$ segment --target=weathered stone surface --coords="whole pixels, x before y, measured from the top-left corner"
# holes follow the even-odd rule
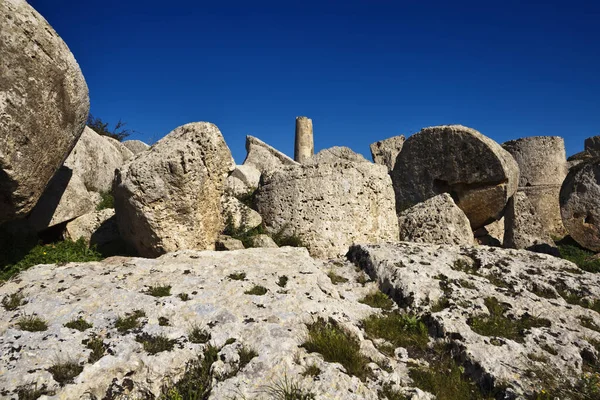
[[[224,195],[221,202],[223,215],[225,221],[226,229],[238,232],[245,232],[257,227],[262,224],[262,218],[260,214],[254,210],[250,208],[234,197]]]
[[[41,231],[45,229],[95,211],[97,205],[101,200],[100,195],[96,192],[91,192],[87,190],[86,185],[82,178],[67,167],[63,166],[57,172],[42,195],[40,199],[28,217],[29,222],[37,231]]]
[[[404,135],[399,135],[370,144],[370,149],[373,161],[375,163],[387,166],[388,170],[392,171],[395,165],[397,156],[401,151],[406,139]]]
[[[484,386],[498,390],[502,395],[496,398],[535,398],[533,392],[554,389],[547,386],[550,382],[556,383],[567,389],[569,384],[583,383],[584,368],[597,362],[599,355],[594,345],[600,338],[600,313],[573,303],[572,296],[576,296],[583,305],[600,301],[600,276],[579,270],[573,263],[550,256],[519,250],[508,250],[484,247],[464,247],[401,243],[395,245],[357,245],[350,249],[349,258],[364,269],[379,283],[380,287],[413,313],[427,316],[426,322],[431,332],[435,332],[438,337],[451,343],[455,359],[461,362],[466,374]],[[473,318],[484,318],[494,311],[485,305],[492,304],[495,298],[501,313],[485,335],[473,325]],[[536,321],[534,327],[527,329],[506,328],[517,321]],[[511,330],[517,337],[511,338],[503,337]],[[552,380],[541,381],[541,376],[551,376]]]
[[[105,140],[109,142],[119,153],[120,154],[123,161],[123,162],[127,162],[128,161],[134,157],[134,153],[127,147],[121,142],[111,137],[107,136],[102,136]]]
[[[78,64],[66,45],[45,19],[23,0],[6,0],[0,2],[0,67],[2,77],[0,81],[0,222],[23,217],[31,211],[54,174],[62,164],[82,133],[89,110],[88,89]]]
[[[277,384],[284,377],[320,399],[379,400],[378,392],[384,384],[398,386],[409,398],[412,393],[423,393],[411,387],[406,361],[380,353],[366,336],[361,326],[361,320],[379,311],[357,301],[377,289],[372,282],[364,286],[355,281],[359,275],[352,265],[337,267],[310,259],[306,250],[287,247],[279,249],[256,249],[221,252],[180,251],[154,259],[114,257],[102,262],[36,266],[0,287],[0,298],[19,292],[27,303],[13,311],[0,313],[0,384],[7,398],[15,397],[18,386],[34,383],[53,392],[56,399],[106,399],[111,390],[133,399],[159,398],[164,383],[180,380],[187,362],[201,354],[208,344],[193,344],[189,337],[191,328],[196,326],[210,334],[210,343],[219,348],[218,361],[213,364],[216,376],[234,371],[231,375],[214,380],[210,399],[227,399],[237,395],[249,399],[261,398],[267,386]],[[340,364],[325,361],[319,353],[309,353],[300,346],[307,338],[307,325],[320,318],[333,320],[360,342],[361,353],[368,357],[369,379],[364,381],[348,374]],[[72,383],[61,387],[46,369],[65,359],[82,364],[83,370]],[[176,342],[172,351],[164,351],[151,356],[135,338],[141,334],[163,335]],[[22,314],[39,316],[48,322],[48,331],[29,332],[18,329],[17,322]],[[129,314],[139,309],[147,315],[140,319],[140,327],[129,332],[119,332],[115,327],[116,320]],[[105,354],[97,362],[88,362],[91,351],[85,344],[92,337],[99,337],[105,345]],[[242,345],[257,352],[257,356],[235,373]],[[171,296],[157,298],[145,293],[149,286],[171,286]],[[83,332],[63,326],[79,316],[93,325]],[[332,268],[350,280],[346,284],[334,285],[326,273]],[[262,285],[268,291],[262,296],[245,294],[256,285]],[[312,364],[321,371],[317,377],[301,374]],[[244,280],[230,279],[231,274],[245,272]],[[282,276],[288,277],[284,288],[278,285]],[[168,321],[167,327],[159,323],[161,316]],[[180,299],[179,294],[188,294],[187,302]],[[235,343],[225,344],[232,337]]]
[[[260,180],[261,172],[257,169],[251,165],[237,165],[233,172],[232,172],[230,176],[238,179],[244,184],[248,191],[248,192],[252,192],[257,189]]]
[[[476,242],[482,245],[492,246],[497,247],[502,247],[503,245],[505,228],[504,227],[505,222],[504,217],[499,220],[480,228],[474,232]]]
[[[517,189],[519,173],[518,167],[512,156],[497,143],[473,129],[458,125],[427,127],[406,140],[391,175],[396,195],[396,207],[399,212],[409,207],[441,193],[450,193],[458,205],[468,217],[472,228],[476,229],[500,218],[508,200]]]
[[[294,159],[296,162],[303,163],[312,158],[314,154],[314,149],[313,128],[312,119],[302,116],[296,118]]]
[[[260,234],[258,235],[252,236],[249,240],[251,247],[256,248],[277,248],[279,247],[271,237],[265,234]]]
[[[444,193],[433,197],[406,210],[399,214],[398,221],[400,235],[399,236],[400,240],[420,243],[443,244],[473,245],[474,237],[468,219],[462,210],[458,208],[449,194]]]
[[[518,164],[520,173],[519,183],[519,187],[524,187],[546,185],[561,185],[567,173],[566,160],[566,156],[563,138],[554,136],[538,136],[534,137],[528,137],[510,141],[503,143],[502,147],[512,155]]]
[[[385,167],[370,163],[339,162],[334,164],[325,164],[290,166],[264,174],[261,179],[261,184],[255,194],[255,203],[267,229],[272,234],[282,233],[299,237],[314,257],[331,257],[345,253],[349,245],[356,242],[377,243],[383,241],[398,240],[398,228],[394,205],[393,192],[389,176]]]
[[[305,164],[331,163],[342,162],[370,162],[361,155],[355,152],[348,147],[340,146],[335,146],[330,148],[321,150],[320,152],[315,155],[309,160],[305,160]]]
[[[505,214],[505,228],[503,244],[506,248],[522,249],[549,254],[558,255],[558,252],[552,239],[538,216],[537,211],[530,201],[525,193],[519,191],[510,199]]]
[[[150,147],[149,145],[139,140],[128,140],[121,143],[126,147],[135,155],[136,155],[141,152],[148,150]]]
[[[255,137],[247,135],[246,140],[246,144],[247,156],[243,164],[244,165],[251,165],[257,168],[262,173],[280,168],[285,165],[299,165],[294,160]]]
[[[213,248],[216,238],[223,228],[223,220],[220,202],[224,189],[225,179],[234,166],[231,154],[219,130],[215,125],[205,122],[198,122],[184,125],[174,130],[158,142],[149,150],[138,155],[116,173],[114,192],[117,221],[122,237],[132,245],[143,256],[155,256],[178,249],[202,249]]]
[[[596,158],[578,165],[570,170],[564,182],[560,191],[560,204],[563,223],[570,236],[582,246],[595,252],[600,252],[600,159]]]
[[[559,201],[561,185],[549,185],[547,186],[534,186],[521,188],[517,191],[525,193],[533,206],[537,215],[541,222],[544,229],[549,235],[557,237],[564,237],[567,233],[562,221],[560,209],[560,203]]]
[[[217,240],[215,244],[215,249],[218,251],[222,251],[241,250],[245,248],[241,240],[236,239],[227,235],[220,235]]]
[[[114,209],[108,208],[110,209],[105,209],[84,215],[75,219],[67,224],[65,228],[65,237],[74,241],[83,238],[88,243],[89,243],[93,235],[98,229],[104,223],[115,215]]]
[[[594,156],[599,156],[600,154],[600,136],[594,136],[592,137],[586,138],[584,142],[584,150],[590,153]]]

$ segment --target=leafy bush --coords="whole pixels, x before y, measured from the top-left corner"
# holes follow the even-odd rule
[[[22,316],[17,322],[17,324],[21,330],[27,331],[34,332],[46,331],[48,327],[47,322],[40,318],[36,316]]]
[[[72,361],[68,361],[66,362],[54,364],[54,365],[47,369],[52,375],[54,380],[62,385],[67,383],[71,383],[75,377],[79,375],[83,371],[83,367]]]
[[[110,209],[114,208],[114,198],[111,192],[100,192],[101,200],[101,202],[97,205],[96,210],[99,211],[106,209]]]
[[[370,306],[374,308],[379,308],[385,310],[390,310],[394,307],[394,302],[385,294],[378,290],[366,295],[363,299],[359,300],[359,303],[365,304]]]
[[[79,262],[98,261],[102,260],[102,255],[94,249],[90,249],[85,241],[81,238],[76,241],[67,240],[51,244],[43,245],[38,245],[31,249],[28,254],[16,263],[5,266],[0,272],[0,280],[6,280],[20,272],[36,265],[43,264],[63,264],[71,262]]]
[[[80,317],[76,319],[74,319],[65,324],[64,326],[68,328],[77,330],[82,332],[92,327],[92,324],[89,323],[82,318]]]
[[[363,328],[368,336],[372,338],[379,338],[387,340],[394,346],[394,351],[396,347],[402,347],[406,348],[410,355],[414,357],[422,353],[426,350],[429,339],[427,329],[425,325],[419,318],[405,314],[395,313],[380,315],[372,315],[362,321]]]
[[[122,141],[135,131],[129,129],[125,129],[126,123],[119,120],[115,126],[112,130],[109,127],[109,123],[106,123],[99,118],[95,118],[92,114],[89,114],[87,124],[90,128],[100,135],[107,136],[117,140]]]
[[[600,259],[593,258],[594,253],[585,249],[580,246],[570,237],[567,237],[557,242],[556,242],[561,258],[565,259],[574,263],[580,268],[586,271],[594,273],[600,272]]]

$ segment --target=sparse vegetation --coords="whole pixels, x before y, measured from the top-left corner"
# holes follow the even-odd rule
[[[129,314],[123,317],[118,317],[115,323],[115,328],[121,333],[126,333],[141,326],[139,319],[144,317],[147,315],[141,310],[136,310]]]
[[[2,300],[2,306],[8,311],[13,311],[17,309],[19,307],[24,304],[24,296],[22,293],[18,292],[5,296]]]
[[[274,400],[314,400],[315,396],[312,392],[302,389],[298,383],[284,375],[284,377],[278,381],[266,387],[263,391]]]
[[[111,192],[107,191],[108,192],[100,192],[101,199],[100,203],[96,206],[96,210],[99,211],[106,209],[114,209],[114,198]]]
[[[313,364],[306,366],[302,374],[304,376],[310,376],[315,377],[319,375],[322,372],[320,368],[314,364]]]
[[[356,280],[357,282],[358,283],[364,286],[367,283],[371,281],[369,277],[364,273],[363,273],[359,275]]]
[[[82,332],[92,327],[93,325],[84,320],[82,317],[78,317],[80,318],[74,319],[65,324],[64,326],[68,328],[77,330]]]
[[[5,265],[0,272],[0,280],[7,280],[18,273],[36,265],[43,264],[63,264],[71,262],[78,262],[99,261],[102,259],[102,255],[94,249],[90,249],[87,244],[82,238],[74,242],[70,240],[66,240],[51,244],[35,246],[21,259],[13,264]]]
[[[95,336],[87,340],[86,347],[91,350],[90,356],[88,358],[88,363],[94,363],[103,357],[105,353],[106,348],[102,338]]]
[[[143,293],[156,297],[166,297],[171,295],[170,290],[171,292],[171,286],[169,285],[166,285],[162,286],[151,286]]]
[[[169,326],[169,322],[168,318],[164,317],[160,317],[158,318],[159,326]]]
[[[598,313],[600,313],[600,300],[594,299],[590,300],[583,297],[586,297],[575,293],[569,292],[561,288],[556,290],[562,298],[568,303],[572,305],[576,305],[593,310]]]
[[[46,395],[50,396],[54,395],[54,392],[48,390],[45,385],[38,387],[37,384],[30,384],[28,385],[21,386],[16,389],[16,392],[19,400],[36,400],[42,396]]]
[[[209,342],[211,338],[211,334],[207,331],[203,329],[196,325],[193,325],[188,334],[188,338],[190,342],[197,344],[204,344]]]
[[[142,344],[145,351],[152,355],[165,351],[171,351],[176,343],[176,340],[170,339],[163,335],[157,335],[155,336],[147,334],[141,334],[136,337],[136,341]]]
[[[261,296],[266,294],[268,290],[264,287],[259,285],[255,285],[255,286],[248,290],[244,292],[245,294],[252,295],[256,295]]]
[[[378,395],[381,400],[387,399],[388,400],[408,400],[408,397],[403,394],[397,390],[394,389],[392,385],[388,383],[383,385],[382,389],[378,391]]]
[[[77,363],[73,361],[65,361],[67,362],[58,363],[51,366],[48,370],[52,375],[55,381],[62,385],[72,382],[74,378],[80,374],[83,370],[83,366],[81,366]]]
[[[583,248],[569,236],[557,242],[556,243],[561,257],[576,264],[580,268],[585,271],[595,273],[600,272],[600,259],[593,257],[594,253]]]
[[[288,232],[289,228],[288,225],[284,226],[277,232],[272,236],[273,241],[280,247],[288,246],[293,247],[307,247],[303,243],[301,238],[295,234],[291,234]]]
[[[201,357],[188,363],[183,377],[178,381],[171,385],[166,385],[163,389],[163,393],[159,400],[205,400],[209,398],[212,388],[213,374],[211,371],[212,364],[217,361],[218,357],[219,349],[208,344]]]
[[[110,137],[117,140],[121,142],[127,138],[131,134],[135,132],[135,131],[129,129],[125,129],[126,123],[120,120],[117,122],[112,130],[109,127],[109,123],[104,122],[100,118],[96,118],[91,114],[89,114],[86,125],[97,133],[97,134]]]
[[[378,290],[366,295],[363,299],[359,300],[360,303],[368,305],[374,308],[377,308],[385,310],[391,310],[395,303],[385,294]]]
[[[229,275],[228,274],[228,278],[232,280],[236,280],[240,281],[245,279],[246,278],[246,274],[245,272],[242,272],[238,273],[233,273]]]
[[[277,285],[283,288],[287,285],[288,279],[288,277],[284,275],[285,276],[280,276],[278,279]]]
[[[35,332],[46,331],[48,327],[47,322],[40,318],[32,315],[33,316],[23,316],[16,322],[20,329],[26,331]]]
[[[389,342],[394,346],[391,350],[391,353],[397,347],[405,347],[411,356],[415,357],[424,352],[427,347],[429,339],[427,329],[424,323],[418,317],[397,313],[390,313],[382,315],[372,315],[361,322],[366,334],[370,337],[384,339]]]
[[[329,271],[327,274],[333,284],[336,285],[340,283],[344,283],[348,282],[348,279],[339,275],[332,271]]]
[[[450,307],[450,303],[449,299],[445,296],[441,296],[437,301],[432,304],[430,309],[432,313],[436,313],[441,311]]]
[[[359,353],[360,346],[358,340],[340,327],[332,320],[326,321],[320,317],[319,319],[307,326],[308,330],[308,339],[301,345],[309,352],[316,352],[322,354],[326,362],[336,362],[341,364],[346,370],[348,374],[356,376],[361,380],[365,380],[369,373],[367,368],[368,360]]]
[[[185,293],[181,293],[177,296],[183,301],[189,301],[190,299],[190,298],[189,294]]]
[[[254,350],[244,345],[242,345],[242,347],[238,350],[239,360],[239,365],[238,369],[241,370],[254,358],[258,356],[258,353]]]
[[[585,316],[580,316],[579,319],[582,326],[591,330],[593,330],[600,333],[600,327],[596,324],[592,318]]]
[[[479,316],[470,318],[467,322],[476,333],[486,336],[497,336],[502,337],[520,342],[524,342],[525,331],[535,327],[546,327],[550,326],[550,321],[526,314],[517,319],[510,318],[504,315],[508,309],[508,305],[502,304],[494,297],[487,297],[484,301],[489,312],[489,316]]]

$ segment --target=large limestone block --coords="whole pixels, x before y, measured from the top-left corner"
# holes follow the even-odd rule
[[[570,236],[582,246],[588,249],[596,252],[600,252],[600,159],[597,158],[592,160],[582,163],[571,169],[562,186],[560,193],[560,204],[563,223]]]
[[[562,221],[559,201],[561,185],[548,185],[546,186],[535,186],[520,188],[518,191],[526,194],[543,226],[546,232],[552,236],[559,237],[564,237],[567,233]]]
[[[257,168],[262,173],[280,168],[285,165],[299,165],[291,158],[262,141],[257,138],[248,135],[246,138],[246,144],[247,156],[243,164],[244,165],[251,165]]]
[[[143,151],[147,151],[150,147],[149,145],[139,140],[128,140],[123,142],[123,145],[126,147],[135,155]]]
[[[375,163],[387,166],[389,171],[393,170],[395,165],[397,156],[401,151],[405,141],[406,140],[404,135],[399,135],[370,144],[370,149],[373,161]]]
[[[121,142],[116,139],[113,138],[108,136],[103,136],[103,139],[111,144],[120,154],[123,161],[124,162],[128,161],[134,157],[134,153],[126,146]]]
[[[75,241],[81,238],[92,247],[96,247],[97,250],[104,254],[116,254],[123,250],[125,246],[121,239],[116,221],[114,209],[105,209],[97,211],[81,216],[66,224],[64,237]]]
[[[81,177],[69,168],[64,166],[60,168],[52,179],[38,202],[27,218],[32,227],[38,232],[45,229],[95,211],[96,207],[102,199],[98,193],[88,191],[85,183]]]
[[[445,193],[431,198],[404,211],[398,216],[399,234],[400,240],[421,243],[444,244],[473,245],[474,241],[474,236],[468,219],[464,213],[455,203],[449,194]]]
[[[522,249],[544,253],[558,255],[557,250],[553,241],[537,214],[536,210],[529,200],[526,194],[522,192],[517,192],[509,201],[505,216],[505,227],[503,245],[508,248]]]
[[[25,216],[35,205],[51,178],[62,164],[82,133],[89,110],[88,89],[78,64],[66,45],[45,19],[23,0],[2,0],[0,4],[0,210],[0,222]]]
[[[389,176],[385,167],[370,163],[341,163],[293,166],[264,174],[255,196],[256,206],[268,231],[273,234],[296,235],[315,257],[331,257],[344,254],[352,243],[359,242],[377,243],[384,241],[396,241],[398,237],[398,227],[395,213],[393,192]]]
[[[330,148],[322,150],[310,159],[305,161],[304,163],[310,164],[344,162],[370,162],[361,155],[355,152],[348,147],[340,146],[335,146]]]
[[[525,187],[543,185],[561,185],[567,173],[566,156],[564,144],[564,139],[560,137],[541,136],[517,139],[503,143],[502,147],[512,155],[518,164],[520,173],[519,183],[519,187]]]
[[[497,143],[473,129],[458,125],[427,127],[406,140],[391,175],[396,196],[396,207],[399,212],[407,208],[443,192],[450,193],[458,205],[468,217],[472,228],[476,229],[500,218],[508,200],[517,189],[519,174],[519,170],[514,158]]]
[[[247,206],[235,197],[224,195],[221,202],[223,213],[225,219],[226,229],[232,232],[245,232],[257,227],[262,224],[262,218],[260,214]]]
[[[116,172],[114,192],[116,216],[121,234],[143,256],[155,256],[179,249],[211,249],[223,227],[223,220],[220,201],[224,190],[225,179],[234,166],[233,159],[220,131],[215,125],[205,122],[198,122],[184,125],[175,129],[146,152],[140,154]]]
[[[596,156],[600,155],[600,136],[594,136],[586,139],[585,138],[584,145],[584,150]]]

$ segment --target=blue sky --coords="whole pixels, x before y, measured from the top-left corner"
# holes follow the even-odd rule
[[[193,121],[214,122],[222,132],[238,164],[245,159],[245,134],[251,134],[293,156],[295,116],[306,115],[313,119],[316,150],[338,145],[348,146],[370,158],[369,143],[399,134],[411,134],[426,126],[457,123],[473,127],[498,142],[534,135],[557,135],[565,138],[568,156],[582,149],[584,138],[600,134],[600,6],[594,1],[495,2],[427,1],[234,1],[205,2],[201,1],[33,0],[29,3],[43,15],[64,39],[80,64],[89,87],[92,114],[109,122],[126,121],[131,129],[141,132],[133,137],[152,143],[178,126]]]

